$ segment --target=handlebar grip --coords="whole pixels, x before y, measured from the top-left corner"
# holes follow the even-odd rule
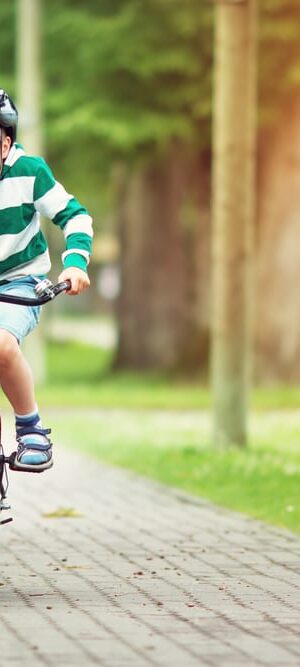
[[[63,292],[68,291],[71,289],[71,282],[68,278],[68,280],[58,283],[57,284],[53,286],[53,291],[55,296]]]

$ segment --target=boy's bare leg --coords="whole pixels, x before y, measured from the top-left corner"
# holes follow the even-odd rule
[[[20,349],[17,339],[9,332],[0,328],[0,383],[4,392],[15,412],[16,424],[16,434],[18,445],[13,464],[15,468],[32,472],[38,472],[48,469],[53,465],[52,452],[52,444],[48,437],[50,429],[43,429],[35,399],[33,376],[27,362]]]
[[[16,414],[25,415],[33,412],[37,410],[32,372],[25,358],[20,349],[17,339],[9,332],[0,328],[0,383],[4,392],[12,406]]]

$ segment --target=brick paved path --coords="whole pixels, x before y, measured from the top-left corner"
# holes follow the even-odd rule
[[[57,454],[56,468],[42,475],[10,474],[10,500],[13,505],[14,523],[1,527],[0,624],[1,665],[64,666],[100,665],[104,667],[173,667],[277,665],[284,666],[300,665],[300,539],[287,532],[282,532],[220,509],[119,470],[97,464],[75,455],[69,463],[63,450]],[[83,515],[71,518],[47,518],[42,514],[69,507]]]

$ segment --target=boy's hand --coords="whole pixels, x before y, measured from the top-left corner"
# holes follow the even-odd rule
[[[79,294],[90,286],[90,281],[88,276],[86,272],[76,267],[69,267],[60,274],[58,278],[58,282],[63,282],[70,279],[71,284],[71,288],[66,293],[69,295],[77,295]]]

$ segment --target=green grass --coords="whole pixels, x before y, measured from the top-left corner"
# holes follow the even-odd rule
[[[52,341],[47,344],[46,349],[46,363],[48,371],[48,384],[65,385],[71,382],[86,383],[93,385],[106,376],[109,371],[114,353],[94,346],[74,341],[66,342],[56,342]]]
[[[67,407],[75,406],[102,407],[153,408],[167,408],[171,406],[175,409],[208,408],[210,403],[210,397],[207,388],[201,386],[198,382],[194,382],[172,379],[153,373],[143,374],[124,372],[110,372],[113,353],[99,348],[74,342],[48,344],[47,357],[48,374],[47,384],[38,388],[39,404],[51,406],[61,405]]]
[[[87,407],[106,407],[117,408],[193,410],[211,408],[211,395],[207,387],[201,383],[201,378],[185,379],[172,376],[168,377],[153,373],[143,374],[124,372],[110,373],[113,353],[97,347],[74,342],[57,343],[53,342],[48,345],[47,354],[49,376],[46,385],[38,388],[39,403],[44,406]],[[298,408],[300,404],[300,386],[272,386],[268,387],[255,387],[252,396],[252,407],[256,410],[276,409],[281,410]]]
[[[245,451],[234,448],[224,451],[216,451],[211,445],[211,422],[209,413],[193,413],[158,411],[107,411],[90,411],[72,418],[57,414],[53,422],[57,439],[71,447],[77,448],[102,461],[129,469],[169,485],[209,499],[220,505],[242,512],[270,523],[300,532],[300,413],[270,413],[253,415],[251,421],[251,444]]]

